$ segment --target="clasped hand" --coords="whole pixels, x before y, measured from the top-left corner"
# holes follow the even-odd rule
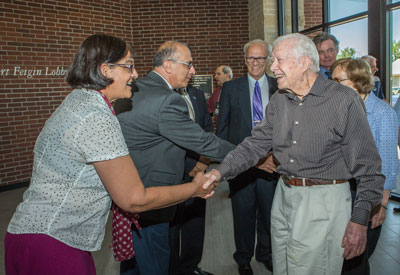
[[[196,197],[200,197],[204,199],[206,199],[210,197],[215,193],[213,190],[217,185],[216,181],[215,183],[214,181],[214,177],[208,174],[212,173],[210,172],[206,174],[202,172],[197,172],[197,173],[194,179],[193,178],[193,183],[197,185],[197,189],[194,195]]]

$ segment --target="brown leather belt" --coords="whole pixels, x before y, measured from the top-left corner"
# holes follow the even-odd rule
[[[307,186],[322,185],[339,184],[344,183],[349,181],[347,180],[325,180],[315,179],[303,178],[289,177],[285,175],[282,175],[281,177],[284,183],[288,186]]]

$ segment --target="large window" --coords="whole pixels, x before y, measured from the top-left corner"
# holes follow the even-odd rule
[[[329,0],[328,17],[328,21],[332,21],[350,16],[360,13],[365,12],[368,10],[368,1],[366,0]]]
[[[332,34],[339,40],[340,44],[340,50],[337,58],[347,57],[349,56],[360,57],[368,54],[368,20],[369,19],[365,18],[354,21],[336,26],[329,28],[331,34]]]
[[[391,79],[392,89],[392,105],[394,106],[400,95],[400,9],[388,12],[391,19],[391,40],[390,42],[392,46],[391,67],[392,75]]]

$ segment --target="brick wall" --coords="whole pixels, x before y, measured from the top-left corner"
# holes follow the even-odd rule
[[[322,16],[323,16],[322,11],[322,5],[323,1],[319,0],[304,0],[304,16],[305,22],[304,29],[306,29],[317,25],[322,24],[323,19]]]
[[[197,74],[213,74],[218,65],[222,64],[231,65],[235,78],[245,72],[242,50],[242,46],[248,41],[248,7],[247,0],[220,1],[206,0],[201,1],[191,0],[140,0],[132,2],[132,14],[133,30],[132,35],[137,55],[137,62],[139,76],[152,69],[152,57],[160,44],[167,40],[181,40],[186,42],[190,45]]]
[[[247,1],[238,0],[234,1],[162,1],[155,0],[141,1],[119,0],[108,1],[82,0],[69,1],[57,0],[50,1],[36,0],[24,1],[0,0],[0,186],[29,181],[32,167],[34,143],[45,121],[70,91],[64,80],[65,75],[72,58],[82,39],[94,33],[104,33],[122,37],[135,47],[137,56],[136,62],[139,75],[143,75],[151,69],[152,56],[159,45],[164,41],[170,39],[184,40],[191,45],[197,74],[212,74],[218,65],[224,63],[232,66],[235,78],[245,72],[242,53],[242,46],[248,39],[248,14]]]

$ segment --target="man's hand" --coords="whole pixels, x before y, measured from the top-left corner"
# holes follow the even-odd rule
[[[189,176],[194,177],[195,177],[198,172],[205,172],[208,167],[208,165],[200,161],[199,160],[190,172],[189,171]]]
[[[194,179],[193,179],[192,183],[196,185],[197,188],[195,194],[192,196],[196,197],[200,197],[206,199],[212,196],[214,193],[213,188],[214,190],[215,186],[214,184],[210,184],[207,188],[204,188],[205,183],[209,180],[209,177],[206,177],[203,172],[198,172]]]
[[[350,221],[347,226],[345,232],[341,245],[344,249],[343,257],[348,260],[360,255],[364,252],[366,246],[367,226],[362,225]]]
[[[371,217],[371,229],[374,229],[380,226],[384,223],[386,216],[386,209],[381,206],[379,206],[379,210]]]
[[[274,157],[272,153],[270,155],[270,153],[264,158],[260,159],[260,160],[256,166],[256,168],[263,170],[269,173],[272,173],[276,172],[276,168],[277,166],[275,162],[274,161]]]
[[[218,181],[219,181],[221,177],[221,175],[219,171],[215,169],[212,169],[211,171],[205,174],[205,178],[206,177],[209,179],[203,184],[203,188],[206,189],[210,187],[210,185],[218,186]]]

